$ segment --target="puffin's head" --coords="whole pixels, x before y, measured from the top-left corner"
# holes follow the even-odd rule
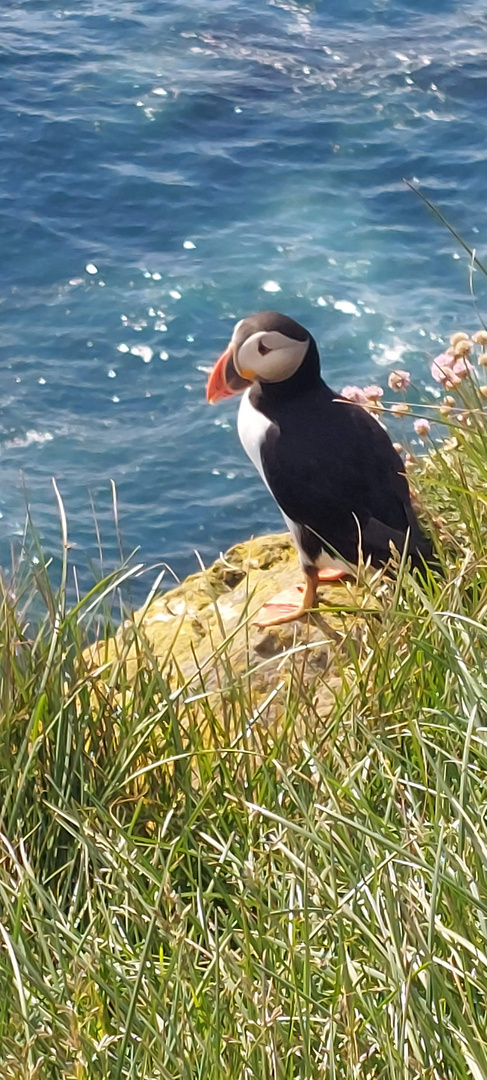
[[[244,319],[236,324],[230,343],[217,361],[210,375],[207,386],[207,400],[212,404],[241,391],[254,382],[263,384],[284,382],[292,377],[302,365],[312,345],[317,358],[316,348],[310,334],[299,324],[290,318],[277,312],[262,312]]]

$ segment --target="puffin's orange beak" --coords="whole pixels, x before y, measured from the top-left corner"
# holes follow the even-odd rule
[[[231,396],[238,391],[232,389],[227,380],[226,373],[227,365],[232,356],[232,348],[230,344],[218,359],[209,377],[206,390],[207,401],[211,404]]]
[[[233,348],[231,342],[226,350],[219,357],[209,377],[206,393],[208,402],[212,404],[242,391],[252,382],[254,375],[250,373],[244,373],[250,377],[246,379],[236,371],[233,360]]]

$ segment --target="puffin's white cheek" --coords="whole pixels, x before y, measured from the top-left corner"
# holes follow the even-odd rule
[[[259,365],[257,371],[259,377],[268,381],[281,381],[290,377],[299,365],[299,360],[296,364],[293,356],[289,355],[290,350],[283,352],[274,350],[265,356],[259,356]]]
[[[302,362],[307,349],[307,343],[296,343],[296,346],[291,349],[279,350],[273,350],[265,356],[259,356],[259,366],[257,370],[258,377],[270,382],[281,382],[291,377],[297,370]]]
[[[261,358],[258,351],[258,343],[260,339],[260,335],[253,335],[242,343],[238,351],[236,367],[243,377],[252,376],[260,371],[260,364]]]
[[[308,346],[308,341],[301,342],[293,341],[276,332],[270,333],[260,333],[252,335],[242,343],[238,351],[237,366],[239,373],[245,378],[251,379],[256,378],[271,382],[279,382],[290,378],[297,370],[305,356]],[[263,347],[266,351],[262,352],[258,349]]]

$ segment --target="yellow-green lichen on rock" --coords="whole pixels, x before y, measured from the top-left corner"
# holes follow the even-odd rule
[[[262,701],[280,685],[272,711],[274,716],[279,712],[279,701],[284,702],[290,677],[298,672],[304,689],[312,687],[318,707],[325,713],[330,712],[337,669],[336,661],[345,637],[357,630],[360,621],[355,614],[345,616],[339,612],[326,610],[326,606],[350,608],[359,603],[357,587],[352,583],[321,586],[320,593],[323,610],[288,624],[262,629],[254,624],[253,619],[260,607],[274,595],[303,580],[297,554],[288,534],[274,534],[253,539],[235,546],[208,568],[190,576],[171,590],[155,598],[120,627],[115,637],[91,648],[91,662],[104,667],[104,679],[113,661],[117,665],[123,658],[125,675],[132,680],[144,661],[143,641],[147,663],[155,663],[172,690],[180,686],[222,695],[230,672],[232,684],[251,675],[253,699]]]

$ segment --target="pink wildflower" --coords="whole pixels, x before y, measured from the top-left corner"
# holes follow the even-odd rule
[[[409,371],[395,370],[390,372],[388,379],[388,387],[394,391],[399,391],[407,389],[410,384],[411,378]]]
[[[341,397],[345,398],[350,401],[359,404],[363,404],[367,403],[367,398],[363,390],[354,385],[346,385],[341,391]]]
[[[464,357],[457,357],[452,365],[452,369],[454,376],[460,379],[464,378],[472,368],[471,363]]]
[[[433,361],[431,367],[431,372],[433,379],[447,387],[456,387],[472,368],[472,366],[465,356],[459,356],[455,358],[445,352],[436,357]]]
[[[376,402],[383,396],[383,390],[380,386],[376,385],[371,385],[364,388],[363,392],[366,398],[371,401]]]
[[[452,357],[447,353],[445,352],[438,355],[433,361],[431,367],[431,372],[432,376],[435,381],[443,384],[452,379],[453,372],[452,367]]]
[[[416,434],[422,438],[428,435],[430,431],[430,424],[428,420],[424,418],[419,418],[414,421],[414,427]]]

